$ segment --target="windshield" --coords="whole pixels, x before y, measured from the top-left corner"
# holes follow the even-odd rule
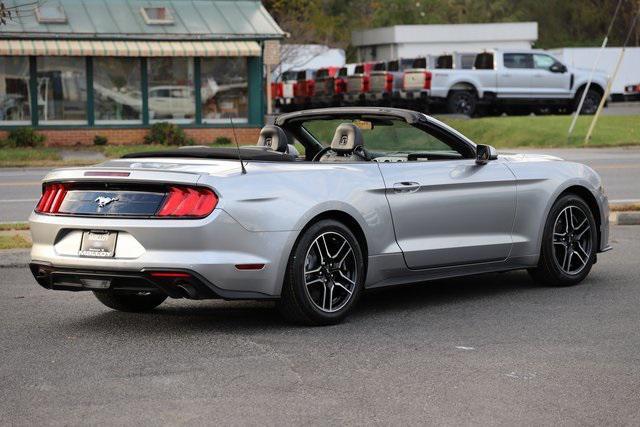
[[[423,130],[413,126],[401,119],[389,118],[379,119],[369,118],[367,119],[311,119],[302,123],[303,127],[319,142],[325,147],[330,146],[336,129],[340,124],[349,123],[355,124],[362,132],[364,143],[364,147],[372,152],[373,157],[385,155],[392,153],[439,153],[462,157],[456,150],[438,138]]]

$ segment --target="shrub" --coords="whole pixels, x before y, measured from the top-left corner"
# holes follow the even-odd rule
[[[9,146],[18,147],[34,147],[41,146],[47,138],[44,135],[38,134],[33,128],[29,127],[22,127],[10,131],[8,135],[7,140]]]
[[[232,141],[230,138],[223,136],[219,136],[221,137],[217,137],[214,141],[214,144],[219,145],[228,145],[232,143]]]
[[[100,135],[95,135],[93,140],[93,144],[96,146],[103,146],[107,145],[108,141],[108,139],[106,136]]]
[[[152,125],[149,131],[149,134],[145,136],[144,141],[145,144],[176,145],[193,145],[193,140],[187,138],[183,129],[172,123],[164,122],[160,122]]]

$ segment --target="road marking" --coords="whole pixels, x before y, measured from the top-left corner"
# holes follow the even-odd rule
[[[36,202],[40,200],[38,199],[9,199],[5,200],[0,200],[0,202],[7,203],[17,203]]]
[[[1,188],[2,187],[23,186],[40,185],[42,181],[19,181],[15,182],[10,182],[0,183]]]
[[[475,348],[473,347],[460,346],[456,346],[457,349],[464,350],[475,350]]]

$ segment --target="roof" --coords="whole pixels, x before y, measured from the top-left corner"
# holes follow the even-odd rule
[[[67,18],[62,23],[40,23],[34,12],[9,22],[0,29],[0,38],[24,38],[41,39],[45,38],[66,39],[149,40],[228,40],[282,38],[284,33],[259,1],[241,0],[237,1],[205,0],[50,0],[42,4],[48,7],[61,6]],[[141,10],[149,7],[167,7],[173,19],[171,24],[148,24]],[[7,9],[16,4],[24,4],[24,0],[4,0]]]
[[[366,46],[401,43],[418,43],[423,44],[467,42],[504,41],[512,41],[517,40],[535,42],[538,37],[538,22],[514,22],[511,23],[450,24],[442,25],[400,25],[388,27],[383,27],[352,32],[352,45],[357,46]]]

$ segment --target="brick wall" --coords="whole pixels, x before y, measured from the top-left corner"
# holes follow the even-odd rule
[[[36,131],[46,136],[45,146],[61,146],[92,145],[94,136],[99,135],[107,136],[109,144],[114,145],[139,144],[143,143],[143,138],[148,132],[147,128],[122,129],[106,128],[92,128],[90,129],[40,129]],[[213,143],[217,137],[225,137],[230,138],[233,142],[233,132],[231,128],[192,128],[184,130],[189,138],[193,138],[198,144],[206,144]],[[260,128],[237,128],[236,133],[239,144],[256,144]],[[7,135],[7,131],[0,131],[0,139],[4,139]]]

